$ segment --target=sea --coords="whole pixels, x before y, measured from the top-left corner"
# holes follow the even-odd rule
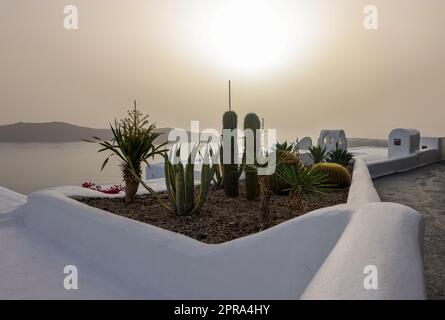
[[[80,186],[85,182],[90,182],[100,185],[123,184],[117,156],[112,157],[105,168],[101,171],[101,165],[110,153],[104,152],[98,153],[99,145],[85,142],[64,142],[62,143],[0,143],[0,186],[10,189],[23,194],[28,194],[42,189],[60,186]],[[387,141],[364,139],[351,139],[350,146],[383,146]],[[161,163],[164,159],[160,156],[150,160],[153,163]]]
[[[117,158],[112,157],[106,167],[101,171],[101,166],[108,154],[107,152],[98,153],[99,146],[97,145],[85,142],[66,142],[64,143],[0,143],[0,186],[10,189],[23,194],[28,194],[38,190],[52,187],[69,185],[76,186],[80,186],[85,182],[92,182],[101,185],[119,184],[123,182]],[[160,162],[163,158],[156,158],[154,162]]]

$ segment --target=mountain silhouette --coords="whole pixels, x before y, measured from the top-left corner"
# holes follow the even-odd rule
[[[33,123],[18,122],[18,123],[6,125],[0,125],[0,142],[13,142],[17,143],[36,142],[77,142],[83,139],[90,139],[95,136],[105,140],[111,140],[112,134],[110,129],[99,129],[79,126],[63,122],[55,122]],[[163,133],[157,140],[158,144],[160,142],[166,141],[168,132],[172,129],[168,128],[160,128],[155,130]]]

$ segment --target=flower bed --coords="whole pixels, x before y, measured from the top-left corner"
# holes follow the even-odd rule
[[[233,198],[225,197],[223,189],[212,188],[209,192],[207,200],[200,213],[186,216],[178,216],[161,206],[154,196],[148,194],[137,197],[135,203],[126,206],[122,198],[86,198],[79,200],[88,205],[114,213],[118,215],[133,219],[191,237],[202,242],[215,244],[228,241],[261,231],[261,204],[260,200],[248,201],[245,196],[244,184],[240,184],[240,196]],[[348,196],[348,188],[343,189],[334,189],[322,196],[316,195],[308,195],[303,202],[303,207],[299,210],[293,209],[288,205],[288,195],[272,196],[270,204],[270,227],[317,209],[345,203]],[[161,191],[160,196],[167,202],[167,194]]]

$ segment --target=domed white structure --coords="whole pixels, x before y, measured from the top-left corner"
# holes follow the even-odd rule
[[[420,132],[415,129],[407,129],[399,128],[394,130],[389,134],[388,145],[388,158],[395,158],[407,156],[413,154],[419,150],[420,142]]]
[[[299,141],[297,145],[298,149],[301,150],[309,150],[312,146],[312,139],[309,137],[305,137]]]
[[[336,150],[335,149],[338,144],[338,148],[343,150],[347,150],[347,140],[346,135],[344,130],[322,130],[319,137],[318,141],[318,145],[320,146],[324,146],[328,152],[332,150]]]

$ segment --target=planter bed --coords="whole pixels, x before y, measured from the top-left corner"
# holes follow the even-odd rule
[[[160,205],[153,195],[140,195],[132,205],[125,206],[122,198],[82,198],[77,200],[94,207],[122,216],[182,234],[205,243],[213,244],[222,243],[252,234],[260,231],[260,225],[261,203],[259,199],[255,201],[248,201],[245,197],[244,185],[240,183],[240,195],[236,198],[229,198],[225,196],[223,189],[212,188],[209,192],[206,203],[200,212],[189,216],[178,216],[170,212]],[[308,194],[303,202],[303,208],[299,210],[292,209],[288,204],[288,195],[275,195],[271,198],[270,207],[270,226],[273,226],[320,208],[346,203],[348,195],[348,189],[334,189],[322,196]],[[166,192],[160,192],[161,197],[167,202],[167,196]]]

